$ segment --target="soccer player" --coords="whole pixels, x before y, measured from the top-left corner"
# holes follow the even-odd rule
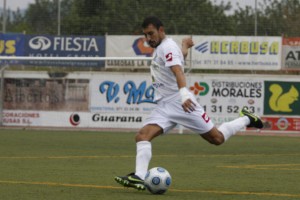
[[[118,183],[126,187],[132,187],[139,190],[145,190],[144,181],[152,155],[152,151],[151,140],[160,135],[168,132],[178,124],[183,126],[202,136],[206,140],[210,143],[216,145],[220,145],[226,141],[232,136],[245,127],[251,127],[262,128],[263,124],[260,118],[256,115],[251,113],[245,108],[240,111],[240,117],[230,122],[226,122],[220,125],[220,127],[216,128],[202,107],[196,100],[194,96],[186,87],[186,80],[183,67],[184,63],[184,58],[187,54],[186,48],[192,47],[193,43],[189,40],[183,41],[183,46],[182,51],[171,38],[166,37],[163,24],[157,17],[151,16],[144,19],[142,25],[142,29],[148,43],[153,48],[155,48],[151,65],[152,84],[155,89],[155,95],[156,107],[145,121],[144,125],[135,136],[136,144],[136,163],[135,172],[124,176],[116,176],[115,179]]]

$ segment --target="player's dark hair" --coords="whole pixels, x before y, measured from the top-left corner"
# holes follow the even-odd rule
[[[145,18],[142,24],[142,28],[144,29],[147,28],[150,24],[154,25],[158,30],[162,25],[163,27],[163,24],[160,19],[154,16],[149,16]]]

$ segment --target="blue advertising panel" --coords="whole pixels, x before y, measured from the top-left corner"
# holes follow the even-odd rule
[[[24,35],[22,34],[6,34],[0,33],[0,55],[3,56],[23,56],[24,44]]]
[[[25,37],[24,56],[37,57],[105,57],[105,36],[60,36],[38,35],[26,35]],[[94,67],[104,67],[104,61],[75,61],[57,60],[53,61],[47,60],[37,61],[31,60],[27,64],[47,66],[71,66]]]
[[[0,56],[23,56],[24,52],[24,41],[25,43],[24,35],[22,34],[6,34],[0,33]],[[11,64],[18,64],[21,62],[19,61],[8,61],[0,60],[0,64],[6,64],[4,63]]]

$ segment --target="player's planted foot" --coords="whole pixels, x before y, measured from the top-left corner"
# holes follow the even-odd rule
[[[144,185],[144,181],[137,176],[133,173],[132,173],[125,176],[117,176],[114,178],[116,182],[117,182],[125,187],[130,187],[134,188],[138,190],[144,190],[146,189]]]
[[[257,114],[251,113],[250,112],[246,107],[242,107],[244,108],[240,111],[240,116],[247,116],[250,120],[250,124],[246,127],[252,127],[259,128],[259,129],[263,128],[263,123],[259,116],[255,115]]]

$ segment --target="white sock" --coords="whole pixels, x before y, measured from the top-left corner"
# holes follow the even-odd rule
[[[136,166],[135,175],[139,176],[140,178],[144,180],[145,177],[148,170],[148,168],[152,155],[152,147],[151,142],[147,141],[141,141],[136,143],[136,148],[137,146],[136,152],[137,150],[136,159]]]
[[[242,116],[244,117],[240,117],[232,121],[223,123],[218,129],[223,135],[226,142],[231,136],[236,134],[238,131],[242,130],[245,126],[249,125],[250,121],[248,117],[246,116]]]

